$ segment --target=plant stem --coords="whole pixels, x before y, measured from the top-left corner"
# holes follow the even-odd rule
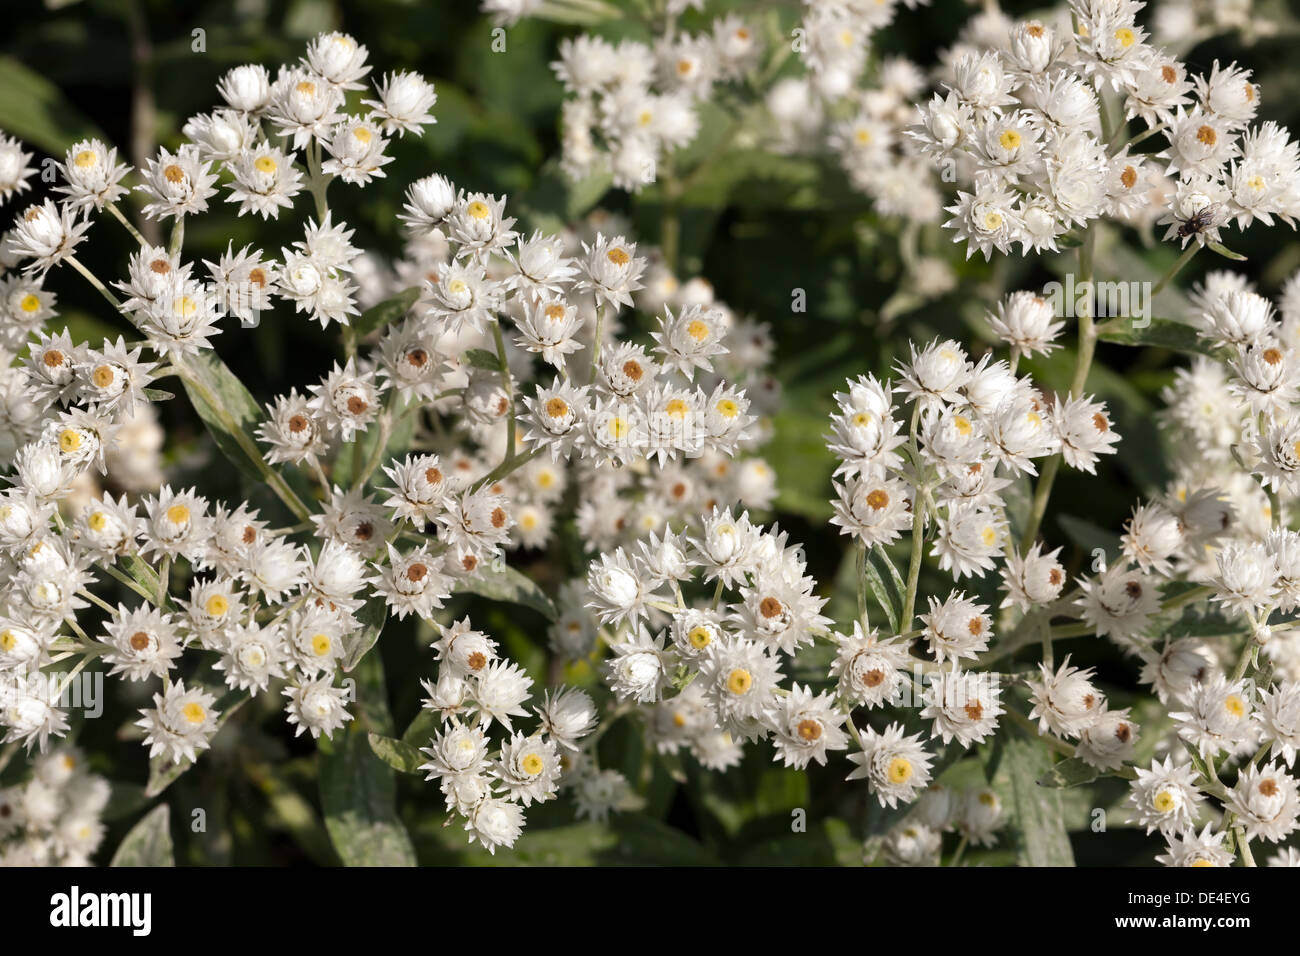
[[[106,208],[127,230],[136,240],[141,246],[148,245],[147,241],[137,228],[131,223],[115,204],[109,203]]]
[[[948,864],[949,867],[954,867],[958,865],[968,845],[968,835],[962,834],[958,844]]]
[[[913,500],[912,544],[903,614],[899,624],[899,631],[908,631],[912,629],[919,578],[923,555],[925,507],[925,495],[915,494]],[[910,442],[913,453],[913,462],[920,461],[916,450],[920,411],[920,405],[914,405],[910,428]]]
[[[1199,243],[1193,242],[1187,247],[1176,261],[1157,282],[1151,293],[1152,298],[1159,294],[1177,274],[1194,256],[1200,249]]]
[[[1029,521],[1021,538],[1020,545],[1021,552],[1025,552],[1032,546],[1043,518],[1055,478],[1062,461],[1061,455],[1057,454],[1047,460],[1035,488]]]
[[[169,256],[174,259],[178,259],[183,246],[185,230],[185,219],[184,215],[177,215],[170,238],[168,250]]]
[[[509,463],[516,455],[516,430],[515,399],[512,379],[509,369],[501,326],[499,317],[492,325],[495,346],[499,362],[503,385],[509,402],[507,425],[506,451],[503,463]]]

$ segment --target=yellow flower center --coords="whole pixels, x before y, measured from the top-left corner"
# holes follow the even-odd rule
[[[999,137],[999,142],[1003,149],[1009,151],[1019,148],[1022,144],[1022,136],[1018,131],[1011,129],[1007,129],[1002,132]]]
[[[719,414],[728,419],[735,418],[739,412],[739,407],[737,403],[730,399],[722,399],[717,403],[715,407]]]
[[[107,525],[107,517],[105,513],[101,512],[94,512],[87,520],[88,527],[94,531],[102,531]]]
[[[33,313],[39,310],[41,306],[40,299],[32,293],[28,293],[21,299],[19,304],[22,311],[29,313]]]
[[[220,617],[225,615],[229,609],[229,601],[224,595],[218,594],[214,594],[209,597],[204,605],[204,609],[207,614],[212,617]]]
[[[189,521],[191,514],[189,508],[183,504],[178,503],[172,505],[166,510],[165,515],[168,521],[174,524],[182,524]]]
[[[712,639],[709,630],[705,627],[701,626],[697,626],[690,631],[688,635],[688,642],[696,649],[702,649],[706,647],[710,644]]]
[[[954,426],[961,436],[969,436],[974,429],[970,420],[960,415],[956,415],[953,420]]]
[[[113,368],[108,365],[100,365],[93,370],[92,377],[93,383],[99,388],[103,389],[111,386],[114,382],[115,376]]]
[[[270,174],[275,172],[279,166],[273,157],[269,155],[263,155],[256,158],[254,162],[254,166],[256,170],[264,174]]]
[[[197,725],[203,723],[207,716],[204,708],[198,702],[190,702],[185,705],[182,712],[185,719],[191,724]]]
[[[687,332],[690,337],[697,341],[702,341],[708,337],[709,333],[709,328],[708,324],[701,320],[697,319],[691,322],[687,328]]]
[[[318,633],[311,638],[311,647],[316,656],[321,657],[326,656],[330,651],[332,647],[332,641],[330,637],[323,633]]]
[[[1127,27],[1121,27],[1115,31],[1114,36],[1123,48],[1127,48],[1133,45],[1136,40],[1136,36],[1133,30]]]
[[[520,764],[522,770],[530,776],[535,776],[541,773],[544,768],[544,762],[540,755],[534,752],[524,756]]]
[[[665,405],[664,410],[667,415],[673,419],[680,420],[686,417],[689,411],[689,404],[680,398],[675,398],[668,401]]]
[[[1167,790],[1163,790],[1154,795],[1152,801],[1152,805],[1155,810],[1160,813],[1166,813],[1173,809],[1176,802],[1172,793]]]
[[[62,452],[69,454],[75,452],[81,447],[82,441],[82,437],[77,430],[70,428],[66,428],[59,434],[59,446]]]
[[[12,651],[17,643],[17,638],[11,630],[6,630],[0,633],[0,648],[7,652]]]
[[[352,135],[358,141],[364,144],[369,144],[373,138],[373,134],[369,128],[362,126],[357,126],[352,131]]]
[[[906,759],[900,756],[890,761],[887,768],[887,777],[890,782],[897,784],[901,784],[907,781],[913,774],[913,768],[911,763]]]
[[[87,149],[78,152],[74,158],[74,163],[78,168],[87,169],[96,165],[98,161],[97,154],[92,150]]]
[[[610,435],[616,439],[621,439],[627,436],[630,430],[630,426],[627,420],[621,417],[614,417],[609,422],[607,428]]]
[[[728,690],[733,694],[738,696],[746,694],[751,688],[753,684],[753,679],[751,674],[746,670],[742,668],[735,668],[728,676],[726,684]]]
[[[474,200],[469,203],[466,208],[467,214],[475,219],[483,219],[488,217],[491,211],[487,204],[480,200]]]
[[[620,247],[616,247],[609,250],[606,255],[608,260],[618,266],[623,266],[628,264],[631,258],[627,251]]]
[[[1231,695],[1224,701],[1224,708],[1229,714],[1235,718],[1241,718],[1245,712],[1245,706],[1242,700],[1236,695]]]

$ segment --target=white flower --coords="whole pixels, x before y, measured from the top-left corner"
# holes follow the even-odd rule
[[[895,807],[899,801],[911,802],[930,780],[930,765],[933,758],[920,744],[920,733],[907,737],[901,724],[892,723],[881,734],[869,727],[860,734],[863,747],[862,753],[849,753],[849,760],[858,766],[848,775],[847,780],[866,779],[869,791],[875,795],[881,806]]]
[[[776,753],[787,767],[804,768],[812,761],[825,766],[828,750],[840,750],[848,747],[849,737],[842,727],[848,716],[840,711],[831,693],[813,694],[810,688],[795,684],[773,718],[775,730],[773,741]]]
[[[831,675],[837,679],[837,688],[841,697],[869,707],[879,706],[891,700],[907,678],[907,669],[910,659],[906,643],[892,638],[881,640],[875,631],[865,631],[860,622],[855,621],[852,636],[835,635],[838,645],[836,658],[831,667]]]
[[[1040,664],[1040,680],[1026,680],[1030,689],[1032,708],[1028,717],[1039,720],[1040,731],[1049,731],[1065,738],[1076,738],[1093,723],[1105,707],[1105,697],[1092,685],[1093,669],[1081,669],[1071,666],[1068,654],[1058,670],[1053,672],[1046,665]]]
[[[198,688],[187,690],[183,680],[178,680],[162,693],[153,695],[154,708],[140,710],[143,716],[136,724],[145,730],[145,743],[149,748],[150,757],[161,756],[173,763],[197,760],[197,752],[208,748],[211,738],[216,731],[219,714],[214,710],[215,696]]]
[[[1244,826],[1246,839],[1258,838],[1275,843],[1284,839],[1296,828],[1300,807],[1300,799],[1297,795],[1297,782],[1293,777],[1272,766],[1258,767],[1249,764],[1240,773],[1236,784],[1229,794],[1228,806]]]
[[[1128,708],[1112,712],[1104,704],[1101,710],[1080,732],[1075,754],[1090,765],[1103,770],[1114,770],[1132,758],[1139,728],[1137,724],[1130,720]]]
[[[177,638],[175,623],[169,616],[147,605],[131,610],[120,604],[117,613],[105,626],[109,650],[104,656],[105,662],[111,665],[111,674],[123,674],[128,680],[143,681],[152,676],[165,676],[183,650]]]
[[[1235,855],[1225,850],[1222,845],[1227,834],[1227,830],[1217,833],[1213,832],[1213,825],[1207,823],[1199,835],[1193,829],[1177,836],[1166,834],[1168,853],[1156,856],[1156,862],[1172,867],[1210,866],[1214,867],[1229,866]]]
[[[1187,710],[1168,715],[1178,724],[1177,730],[1180,738],[1196,746],[1203,757],[1214,757],[1222,750],[1233,751],[1244,742],[1253,740],[1256,731],[1250,694],[1242,682],[1229,683],[1222,674],[1216,674],[1192,688],[1187,696]]]
[[[557,745],[571,751],[576,751],[580,739],[595,730],[598,720],[596,709],[591,697],[585,692],[576,688],[561,688],[545,692],[538,714],[542,731],[551,737]]]
[[[353,718],[346,708],[348,690],[344,687],[332,687],[332,675],[326,675],[312,680],[303,680],[285,687],[282,693],[289,700],[286,705],[287,721],[296,726],[295,737],[308,729],[314,739],[323,734],[328,738],[347,721]]]
[[[945,744],[954,739],[965,748],[982,741],[998,727],[998,716],[1005,711],[1000,702],[1000,692],[995,679],[978,672],[963,672],[955,667],[939,672],[930,683],[925,692],[925,705],[920,714],[921,718],[934,720],[933,731]]]
[[[1148,834],[1158,829],[1166,836],[1193,830],[1204,797],[1195,783],[1196,771],[1189,762],[1175,766],[1171,757],[1166,757],[1163,763],[1154,760],[1149,770],[1137,768],[1128,801],[1136,813],[1129,820],[1145,827]]]
[[[184,216],[204,212],[208,209],[207,200],[216,194],[217,175],[210,170],[211,162],[201,161],[197,145],[187,144],[181,146],[175,154],[161,147],[157,158],[148,160],[146,169],[142,173],[143,182],[137,188],[149,200],[143,209],[144,215],[152,219]]]
[[[89,221],[79,220],[71,204],[57,205],[49,198],[39,205],[30,206],[18,216],[13,229],[8,235],[6,247],[3,251],[10,255],[31,260],[23,269],[28,274],[42,274],[69,256],[82,240],[90,225]]]
[[[402,136],[408,131],[418,134],[422,126],[437,123],[430,111],[437,99],[433,84],[429,83],[419,74],[414,72],[399,71],[385,76],[382,81],[376,83],[377,100],[363,100],[363,105],[372,107],[376,116],[380,118],[385,132]]]
[[[523,810],[516,804],[496,797],[488,796],[480,802],[467,814],[464,829],[470,832],[470,842],[476,840],[493,855],[498,846],[512,847],[522,832],[524,821]]]

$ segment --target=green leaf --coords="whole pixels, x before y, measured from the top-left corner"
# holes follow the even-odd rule
[[[84,138],[99,138],[107,143],[107,137],[89,120],[72,107],[54,84],[12,58],[0,56],[0,88],[5,91],[0,100],[0,128],[54,156],[62,158],[73,143]]]
[[[320,787],[326,827],[336,851],[346,866],[412,866],[416,864],[415,852],[408,835],[396,812],[396,785],[393,772],[372,751],[360,721],[354,720],[346,730],[337,731],[332,740],[322,737],[320,741]]]
[[[341,860],[348,866],[415,866],[416,858],[411,840],[396,811],[396,775],[371,749],[369,734],[392,735],[392,719],[388,709],[382,665],[378,655],[370,655],[356,671],[357,700],[354,719],[331,738],[323,737],[318,741],[319,784],[326,829]]]
[[[266,479],[266,467],[258,452],[256,461],[251,457],[257,450],[252,438],[254,428],[262,419],[261,409],[251,394],[238,378],[213,352],[202,352],[185,358],[185,366],[193,377],[193,382],[188,376],[182,379],[188,397],[223,454],[254,482],[263,483]]]
[[[142,391],[143,396],[151,402],[162,402],[171,400],[175,398],[174,393],[162,389],[144,388]]]
[[[122,570],[151,595],[157,595],[160,583],[157,573],[154,568],[142,559],[134,555],[128,555],[118,558],[118,567]]]
[[[477,594],[488,599],[518,604],[534,609],[553,622],[558,616],[558,612],[550,599],[534,581],[508,565],[493,565],[485,564],[472,576],[458,582],[454,590],[461,593],[466,592]]]
[[[1098,327],[1098,338],[1102,341],[1134,347],[1148,346],[1164,348],[1191,354],[1214,355],[1212,347],[1200,337],[1196,330],[1185,323],[1163,318],[1149,318],[1149,324],[1139,327],[1132,318],[1120,318],[1107,321]]]
[[[584,215],[599,202],[612,185],[612,174],[606,170],[598,170],[576,182],[568,182],[568,190],[565,211],[569,221],[578,219]]]
[[[388,619],[388,610],[385,600],[381,597],[371,597],[356,615],[358,622],[364,626],[356,633],[342,663],[343,672],[351,672],[376,644]]]
[[[1012,792],[1013,813],[1012,825],[1017,835],[1017,858],[1021,866],[1074,866],[1074,860],[1064,817],[1064,810],[1060,789],[1041,786],[1037,782],[1053,768],[1045,745],[1041,741],[1018,738],[1007,742],[1003,761],[1008,769]]]
[[[1037,784],[1042,787],[1057,788],[1073,787],[1094,782],[1101,774],[1101,770],[1076,757],[1054,763],[1048,772],[1038,779]]]
[[[796,832],[759,841],[744,853],[738,862],[744,866],[860,866],[863,862],[863,843],[854,838],[847,823],[837,818],[830,818],[823,821],[810,821],[806,832]]]
[[[399,740],[371,732],[369,736],[369,742],[372,752],[391,767],[401,773],[415,774],[420,772],[419,766],[427,761],[416,747]]]
[[[1207,247],[1217,254],[1234,261],[1247,261],[1247,257],[1228,248],[1220,243],[1211,241],[1206,243]]]
[[[163,802],[145,815],[125,836],[111,859],[110,867],[175,867],[173,843],[169,827],[169,806]]]
[[[700,843],[679,830],[640,813],[615,813],[605,825],[590,822],[546,828],[527,828],[512,849],[500,848],[492,855],[476,844],[471,845],[460,826],[442,827],[440,821],[428,820],[418,832],[422,846],[433,843],[433,851],[447,862],[483,866],[590,866],[613,865],[668,866],[719,866],[722,862]]]
[[[876,566],[876,557],[878,549],[873,548],[867,555],[867,559],[863,564],[863,571],[867,585],[879,605],[886,614],[892,633],[899,634],[899,621],[900,613],[899,608],[886,586],[884,580]],[[881,557],[886,565],[892,568],[888,558],[884,557],[882,552]]]
[[[442,719],[438,714],[422,707],[420,711],[407,727],[400,740],[403,744],[417,748],[429,742],[435,733],[442,728]]]
[[[1057,515],[1057,523],[1071,541],[1086,552],[1092,553],[1100,549],[1109,560],[1121,553],[1121,547],[1119,536],[1086,520],[1065,514]]]
[[[400,321],[419,299],[420,288],[410,288],[399,293],[395,296],[378,303],[361,314],[352,324],[358,337],[364,337],[392,323]]]
[[[462,355],[462,363],[478,369],[498,372],[501,371],[501,362],[496,353],[481,348],[472,348],[465,351]]]

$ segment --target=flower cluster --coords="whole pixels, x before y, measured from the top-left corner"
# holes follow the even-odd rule
[[[83,753],[75,747],[64,746],[40,755],[33,764],[30,778],[0,790],[0,866],[85,866],[103,839],[104,827],[100,819],[111,795],[108,781],[88,770]]]
[[[1247,69],[1215,62],[1208,75],[1190,73],[1186,65],[1153,43],[1136,18],[1144,4],[1130,0],[1075,0],[1055,17],[1011,23],[999,11],[986,15],[972,41],[950,51],[945,89],[923,106],[911,134],[927,155],[950,167],[961,184],[948,226],[970,254],[1008,253],[1017,243],[1025,253],[1057,250],[1066,235],[1102,218],[1168,226],[1165,239],[1217,245],[1226,225],[1244,229],[1257,220],[1271,225],[1274,216],[1291,225],[1300,211],[1300,150],[1286,130],[1271,122],[1254,125],[1261,93]],[[1163,150],[1138,152],[1136,146],[1157,134],[1167,141]],[[1130,122],[1141,130],[1126,138]]]

